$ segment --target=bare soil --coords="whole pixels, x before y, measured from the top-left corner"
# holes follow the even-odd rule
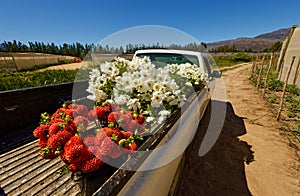
[[[52,66],[42,69],[38,70],[40,71],[47,70],[54,70],[61,69],[70,70],[75,69],[79,68],[78,69],[82,67],[82,63],[72,63],[68,64],[64,64],[60,65]]]
[[[227,108],[225,122],[220,135],[216,143],[210,151],[203,157],[198,156],[199,149],[210,120],[210,109],[207,110],[199,126],[197,134],[187,150],[185,166],[183,170],[177,193],[177,195],[232,195],[261,195],[265,196],[274,195],[282,196],[291,195],[300,195],[300,162],[293,148],[289,146],[289,142],[279,124],[271,112],[257,89],[248,80],[251,69],[251,64],[243,64],[235,69],[224,72],[222,77],[226,88],[227,102],[226,100]]]

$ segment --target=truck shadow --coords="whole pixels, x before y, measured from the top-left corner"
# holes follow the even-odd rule
[[[211,115],[211,103],[208,107],[198,127],[198,130],[192,142],[186,150],[185,159],[185,165],[181,174],[181,179],[178,183],[178,189],[176,195],[206,195],[231,195],[251,195],[249,188],[248,190],[244,164],[250,164],[254,159],[254,153],[251,149],[252,146],[246,142],[239,139],[238,136],[246,134],[246,129],[242,118],[236,115],[232,106],[231,103],[226,103],[212,100],[212,102],[220,102],[216,104],[226,104],[227,108],[224,124],[218,139],[213,147],[208,153],[201,157],[198,154],[202,142],[209,124]]]

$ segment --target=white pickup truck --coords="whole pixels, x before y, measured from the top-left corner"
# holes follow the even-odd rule
[[[195,64],[199,66],[202,72],[207,73],[207,86],[199,92],[198,92],[196,97],[191,101],[189,105],[179,117],[164,127],[162,127],[162,134],[154,135],[147,140],[155,140],[157,144],[153,145],[153,143],[147,141],[144,145],[147,148],[141,150],[147,150],[152,151],[138,168],[134,168],[138,171],[123,171],[119,170],[120,174],[118,176],[118,171],[104,184],[93,194],[96,195],[104,195],[108,194],[117,195],[174,195],[176,192],[177,183],[184,165],[184,151],[193,139],[198,127],[198,125],[206,109],[211,98],[211,94],[214,89],[214,78],[220,78],[221,74],[218,70],[213,71],[210,62],[209,55],[205,53],[181,50],[157,49],[149,49],[145,50],[139,50],[135,52],[133,59],[137,57],[143,58],[145,56],[150,58],[151,62],[157,66],[164,66],[167,64],[179,64],[186,63]],[[119,188],[112,188],[117,179],[120,179],[120,176],[125,176],[125,181],[118,181]],[[147,146],[147,142],[150,144]]]
[[[75,179],[73,175],[69,173],[61,176],[57,174],[57,171],[65,167],[64,163],[59,159],[51,160],[42,159],[39,155],[39,148],[37,144],[37,140],[32,141],[13,150],[1,154],[0,159],[0,195],[4,194],[11,195],[123,195],[173,195],[176,191],[177,183],[184,165],[184,159],[185,149],[193,139],[197,131],[198,125],[206,109],[211,98],[211,93],[214,88],[214,77],[220,77],[220,72],[216,71],[211,71],[210,61],[212,60],[209,55],[205,53],[179,50],[157,49],[140,50],[135,53],[133,58],[147,56],[158,66],[162,66],[173,63],[189,63],[198,65],[202,71],[208,75],[207,86],[198,92],[181,110],[170,117],[169,121],[157,127],[157,132],[147,138],[139,148],[139,152],[145,152],[129,158],[124,164],[134,165],[132,169],[117,168],[107,165],[103,166],[103,169],[96,174],[88,175],[83,178]],[[36,97],[42,100],[52,96],[51,92],[58,94],[59,90],[66,91],[64,85],[50,87],[42,87],[43,91],[36,89],[21,90],[27,93],[25,97]],[[10,100],[13,95],[19,99],[19,92],[10,92],[10,96],[7,96]],[[72,92],[72,84],[67,84],[68,89]],[[7,100],[7,104],[16,105]],[[84,82],[82,89],[87,89]],[[22,109],[26,108],[22,104]],[[43,99],[39,98],[43,95]],[[30,133],[32,136],[32,129]]]

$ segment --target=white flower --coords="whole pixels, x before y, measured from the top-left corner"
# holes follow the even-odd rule
[[[146,122],[148,123],[154,121],[155,118],[150,116],[146,118]]]
[[[187,82],[184,84],[190,87],[192,87],[192,83],[191,82]]]
[[[140,78],[140,73],[136,71],[131,74],[132,79],[136,79]]]
[[[160,116],[158,120],[158,124],[160,124],[167,119],[167,118],[170,114],[170,112],[166,110],[163,110],[158,113]]]
[[[150,101],[151,99],[151,94],[150,93],[147,93],[143,94],[143,99],[146,101]]]
[[[129,96],[127,95],[120,95],[116,97],[115,96],[114,100],[117,105],[125,105],[127,102],[129,98]]]
[[[156,81],[161,82],[165,81],[164,80],[164,76],[161,74],[157,74],[156,79]]]
[[[140,84],[140,80],[138,79],[134,79],[132,83],[133,86],[136,87]]]
[[[165,86],[161,86],[159,90],[160,93],[165,93],[166,91],[166,87]]]
[[[172,95],[168,97],[167,100],[169,103],[169,105],[173,106],[174,105],[178,105],[179,101],[178,103],[178,99],[175,99],[177,98],[173,95]]]
[[[179,86],[177,84],[174,79],[172,79],[169,84],[170,89],[173,91],[174,91],[178,90]]]
[[[153,95],[151,99],[151,106],[157,108],[161,106],[162,104],[163,99],[164,101],[165,95],[157,91],[156,91],[152,93],[154,94]]]
[[[153,90],[155,91],[159,91],[160,87],[161,89],[161,84],[159,83],[155,83],[153,86]]]
[[[94,97],[95,95],[95,100],[99,102],[103,101],[107,99],[107,94],[102,90],[96,89],[95,92]]]
[[[138,99],[134,98],[136,99],[129,99],[129,101],[127,103],[128,109],[131,110],[135,110],[136,111],[139,107],[140,109],[141,105]]]
[[[142,93],[146,93],[149,89],[147,85],[143,83],[139,83],[141,84],[137,85],[136,90],[137,88],[138,92]]]

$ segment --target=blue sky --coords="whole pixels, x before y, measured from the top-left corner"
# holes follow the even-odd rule
[[[137,0],[115,1],[117,0],[103,1],[97,0],[93,1],[89,0],[83,1],[73,0],[69,1],[65,0],[50,0],[46,1],[30,0],[8,0],[0,2],[0,16],[1,20],[0,31],[0,42],[5,41],[18,40],[24,43],[31,41],[53,42],[57,44],[78,42],[83,43],[97,43],[112,34],[127,28],[144,25],[161,25],[177,29],[190,35],[200,42],[211,42],[236,38],[241,37],[251,37],[282,28],[286,28],[296,24],[300,24],[299,0],[290,0],[285,1],[279,0],[268,1],[258,0],[245,1],[239,0],[234,1],[218,0],[203,1],[197,0],[173,1],[155,0],[147,1]]]

